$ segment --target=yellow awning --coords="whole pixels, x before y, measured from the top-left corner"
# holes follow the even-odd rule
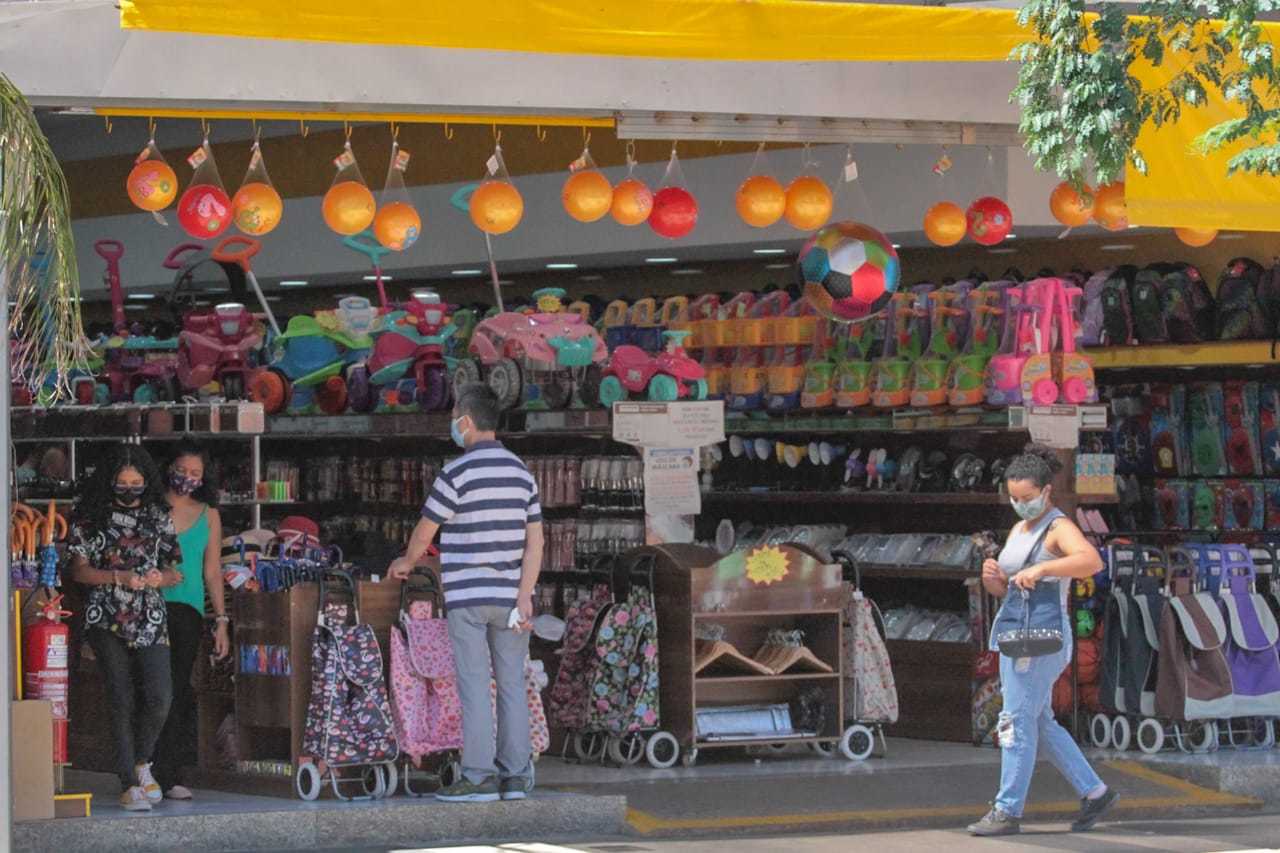
[[[492,0],[479,4],[462,0],[366,0],[354,5],[346,0],[152,0],[121,0],[121,21],[125,28],[226,36],[574,54],[589,54],[703,60],[802,61],[1002,61],[1025,36],[1011,11],[790,0]]]

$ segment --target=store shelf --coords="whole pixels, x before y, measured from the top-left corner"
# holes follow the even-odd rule
[[[830,673],[788,673],[773,675],[741,676],[727,676],[721,677],[711,676],[695,678],[695,687],[701,687],[711,685],[750,684],[840,679],[842,675],[838,672]]]
[[[918,566],[883,564],[858,564],[858,571],[862,578],[909,579],[928,579],[962,581],[967,579],[980,577],[979,573],[969,569],[938,565],[938,564]]]
[[[937,493],[883,491],[853,492],[799,491],[747,491],[717,492],[713,491],[702,495],[703,503],[821,504],[914,504],[1008,506],[1008,498],[998,493],[973,492]]]
[[[1148,344],[1124,347],[1095,348],[1086,351],[1092,360],[1095,370],[1186,368],[1229,366],[1278,366],[1280,362],[1272,356],[1272,341],[1229,341],[1198,344],[1172,344],[1156,345]]]
[[[1078,503],[1086,505],[1100,505],[1117,504],[1120,502],[1119,495],[1115,493],[1109,494],[1077,494],[1076,496]]]
[[[747,610],[694,612],[691,616],[695,619],[717,620],[730,619],[739,619],[784,618],[818,616],[825,615],[840,615],[843,611],[839,609],[811,609],[807,610]]]

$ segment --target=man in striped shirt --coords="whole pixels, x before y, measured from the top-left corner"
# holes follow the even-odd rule
[[[436,795],[445,802],[479,802],[524,799],[532,787],[530,729],[525,674],[533,609],[532,598],[541,565],[544,541],[536,482],[522,461],[494,438],[500,414],[498,399],[485,384],[470,384],[459,389],[451,426],[452,439],[466,452],[443,467],[431,490],[405,555],[393,562],[388,575],[404,580],[427,552],[439,529],[441,570],[463,719],[462,778]],[[497,747],[490,694],[490,674],[497,682]]]

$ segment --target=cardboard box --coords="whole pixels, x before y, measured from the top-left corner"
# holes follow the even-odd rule
[[[11,754],[13,779],[12,812],[14,821],[48,819],[54,818],[53,720],[51,703],[42,699],[11,702]]]

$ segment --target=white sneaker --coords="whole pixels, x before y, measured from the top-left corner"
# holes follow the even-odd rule
[[[136,765],[135,770],[139,785],[149,803],[159,803],[163,798],[163,792],[151,773],[151,763]]]
[[[189,801],[193,799],[193,795],[191,790],[181,785],[173,785],[164,795],[166,799],[181,801]]]
[[[133,786],[121,793],[119,800],[121,806],[124,810],[132,812],[148,812],[152,810],[152,805],[141,786]]]

